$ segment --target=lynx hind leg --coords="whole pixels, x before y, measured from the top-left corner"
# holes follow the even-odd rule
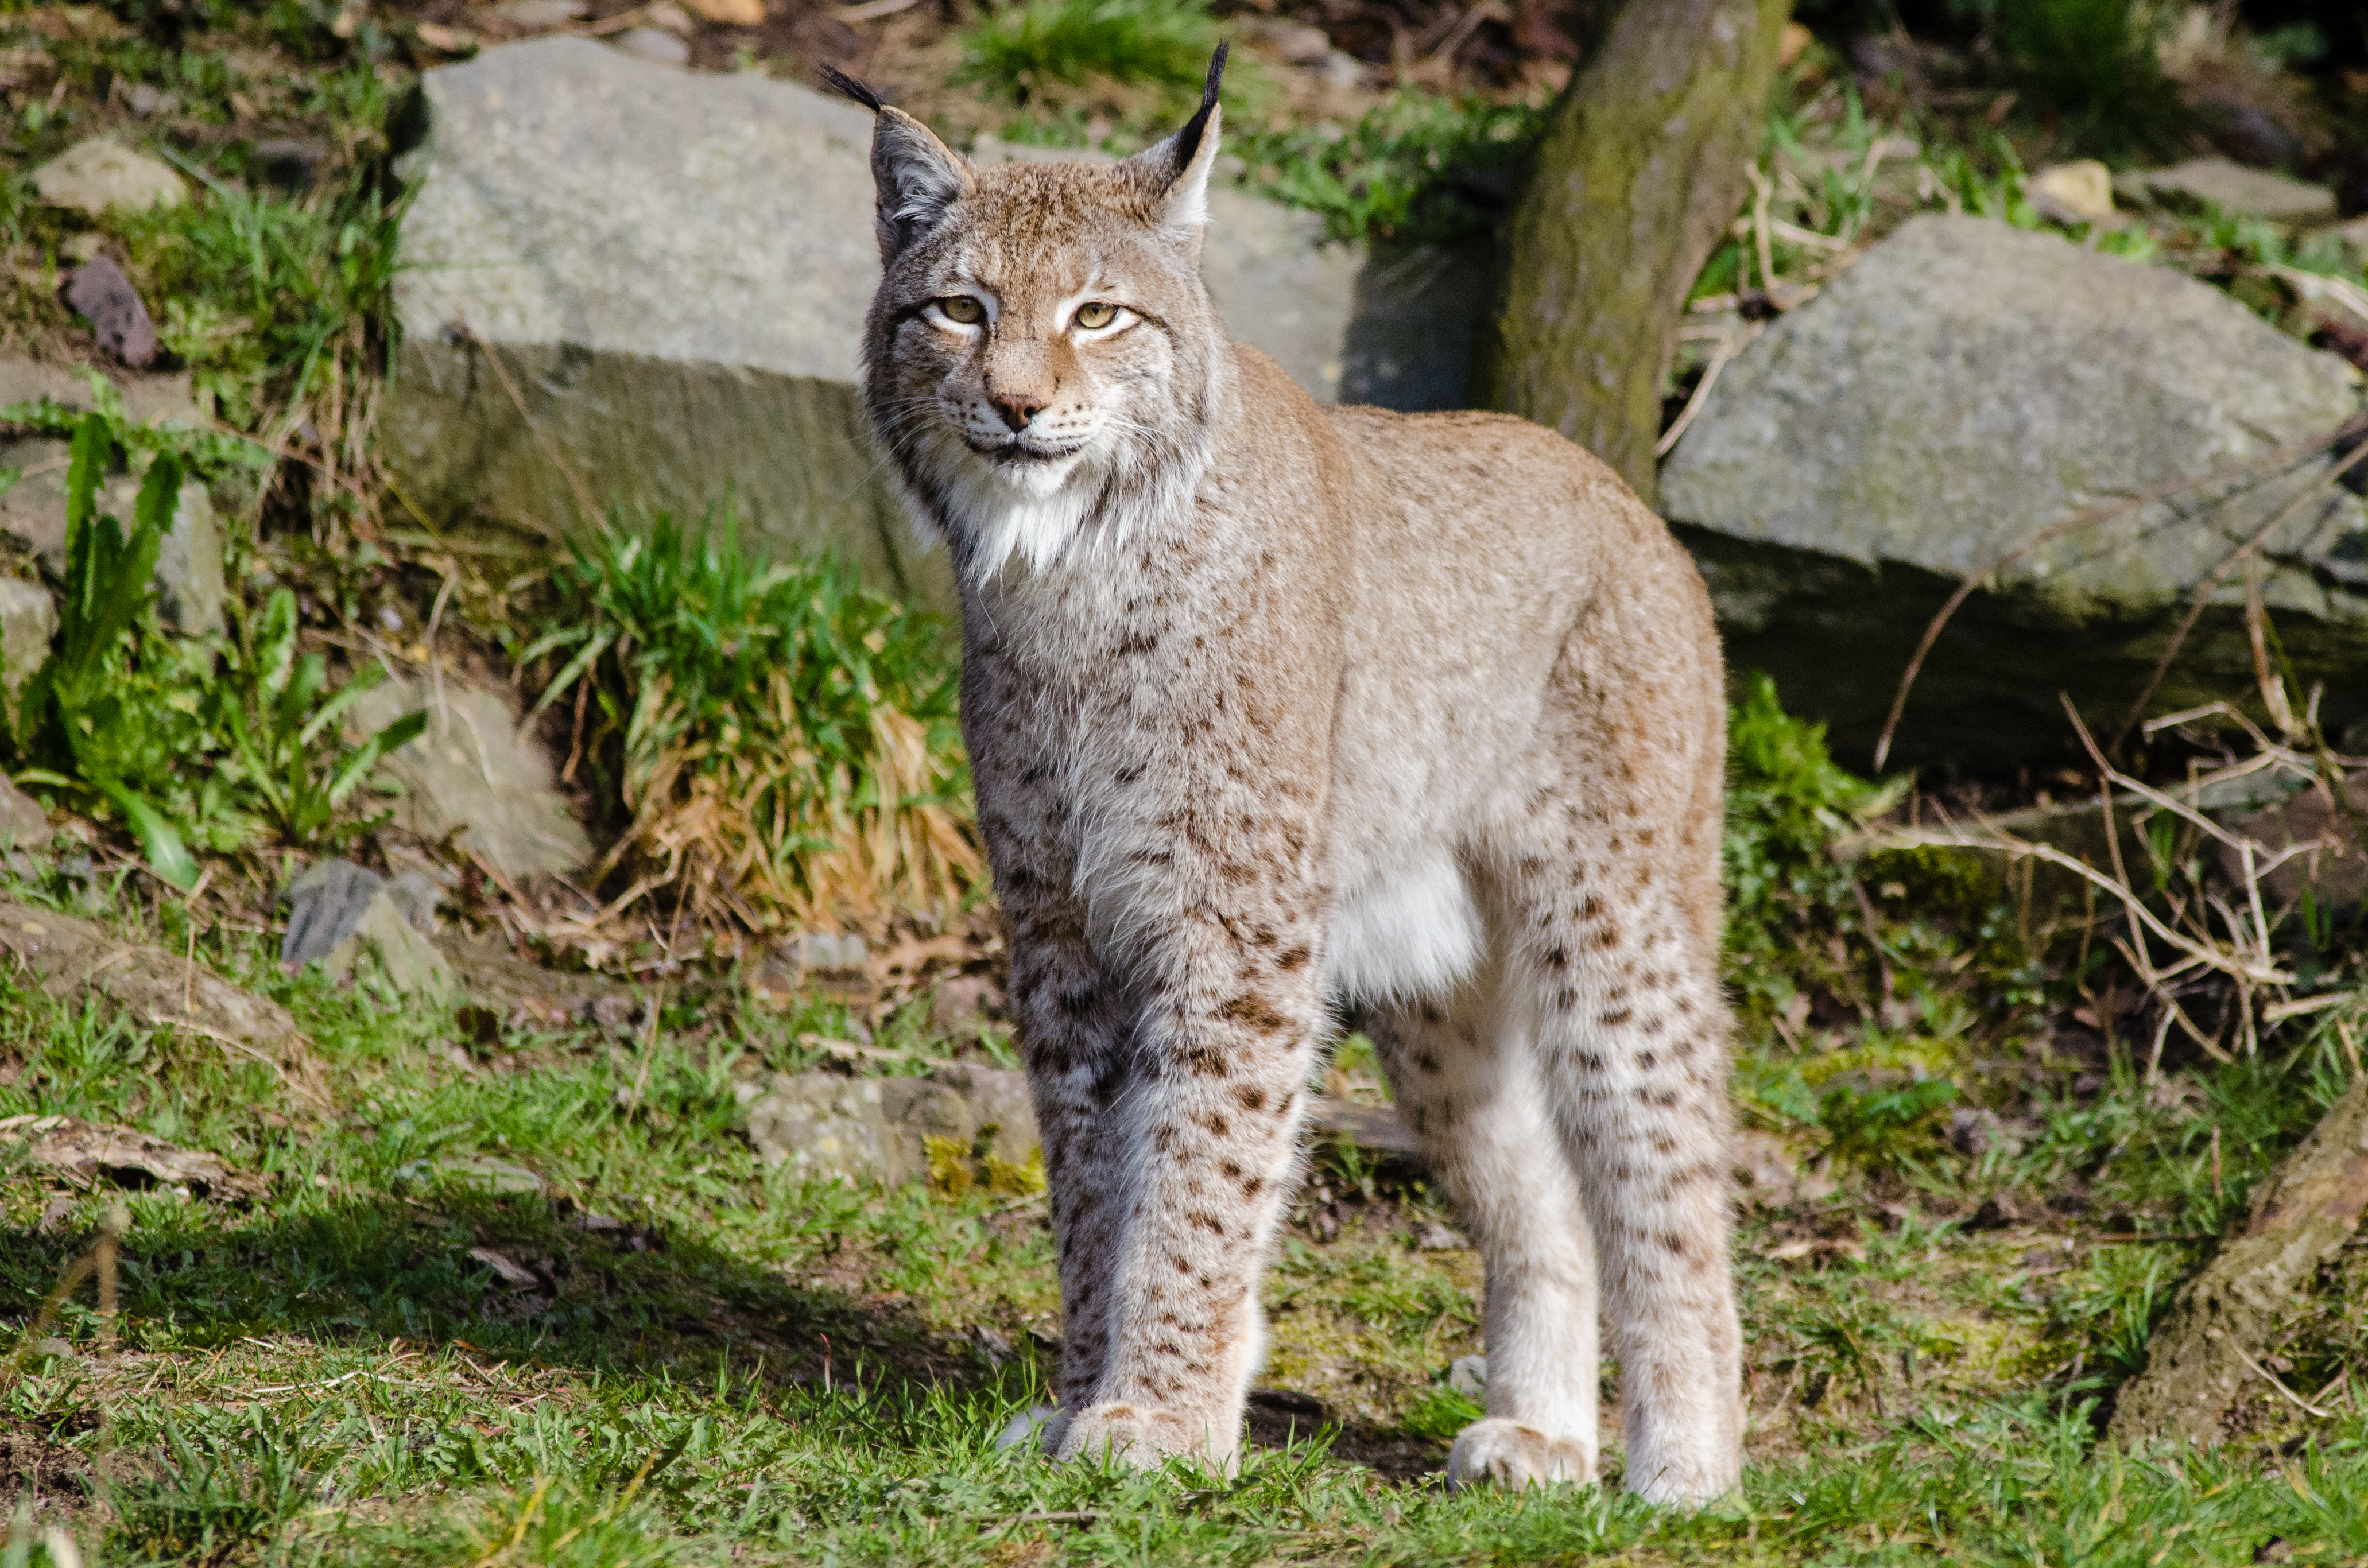
[[[1484,1317],[1487,1416],[1459,1433],[1448,1460],[1450,1486],[1493,1483],[1515,1486],[1594,1480],[1597,1451],[1598,1314],[1593,1252],[1579,1189],[1547,1110],[1547,1097],[1527,1031],[1504,1017],[1492,972],[1482,976],[1451,1002],[1408,1004],[1380,1010],[1368,1021],[1403,1117],[1454,1196],[1483,1255],[1486,1276]]]
[[[1621,1361],[1627,1487],[1656,1502],[1699,1502],[1728,1491],[1740,1477],[1740,1338],[1729,1256],[1725,1012],[1711,920],[1701,919],[1699,881],[1655,863],[1656,837],[1686,858],[1680,833],[1631,823],[1599,834],[1600,855],[1565,883],[1535,877],[1524,898],[1529,933],[1520,960],[1532,971],[1538,995],[1538,1042],[1553,1115],[1584,1192],[1603,1278],[1610,1347]]]

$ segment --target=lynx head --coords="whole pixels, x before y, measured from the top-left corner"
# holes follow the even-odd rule
[[[1221,46],[1212,62],[1201,108],[1178,131],[1137,155],[1110,166],[1077,164],[973,166],[923,125],[835,72],[832,84],[875,110],[876,227],[885,272],[868,315],[863,358],[865,404],[906,486],[919,524],[948,538],[960,570],[973,582],[994,576],[1014,554],[1041,570],[1076,546],[1117,543],[1136,521],[1187,501],[1205,462],[1209,415],[1230,384],[1232,356],[1199,277],[1201,241],[1220,130],[1217,92],[1226,54]]]

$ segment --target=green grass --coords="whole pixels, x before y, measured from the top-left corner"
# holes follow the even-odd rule
[[[979,85],[992,93],[1022,99],[1057,85],[1081,87],[1099,80],[1121,85],[1141,85],[1197,98],[1222,29],[1202,0],[1009,0],[986,9],[962,34],[963,62],[955,79]]]
[[[1348,128],[1322,125],[1278,131],[1250,129],[1230,132],[1227,148],[1245,161],[1251,187],[1283,202],[1323,213],[1335,238],[1439,242],[1486,232],[1500,215],[1530,146],[1544,127],[1545,108],[1403,90]]]
[[[278,972],[266,937],[225,926],[188,931],[167,902],[150,937],[211,960],[293,1008],[335,1089],[325,1109],[293,1099],[263,1064],[0,978],[0,1114],[75,1114],[213,1151],[267,1185],[250,1206],[130,1193],[120,1353],[101,1356],[86,1290],[56,1324],[74,1358],[16,1360],[0,1381],[0,1435],[47,1464],[41,1517],[64,1521],[94,1562],[1240,1562],[1283,1559],[1408,1564],[1625,1558],[1643,1562],[2237,1563],[2279,1537],[2305,1562],[2348,1562],[2368,1549],[2368,1526],[2348,1502],[2368,1485],[2368,1417],[2348,1403],[2321,1421],[2260,1397],[2256,1435],[2223,1456],[2121,1455],[2097,1445],[2098,1402],[2135,1366],[2146,1329],[2200,1248],[2100,1244],[2109,1214],[2181,1234],[2229,1223],[2254,1181],[2340,1084],[2331,1039],[2206,1075],[2169,1102],[2125,1075],[2090,1095],[2032,1099],[2027,1142],[1969,1161],[1930,1131],[1828,1199],[1746,1212],[1737,1254],[1749,1347],[1755,1453],[1743,1493],[1692,1517],[1655,1511],[1611,1490],[1449,1497],[1422,1474],[1472,1408],[1443,1377],[1478,1341],[1475,1258],[1409,1250],[1409,1234],[1445,1214],[1434,1194],[1335,1152],[1317,1169],[1348,1219],[1329,1243],[1293,1222],[1268,1288],[1275,1345],[1264,1382],[1315,1394],[1328,1413],[1314,1438],[1254,1452],[1238,1475],[1125,1475],[997,1455],[992,1437],[1045,1387],[1058,1296],[1040,1206],[784,1179],[741,1141],[739,1084],[813,1060],[799,1036],[841,1028],[825,1001],[785,1017],[749,1009],[727,986],[673,995],[655,1033],[517,1032],[466,1045],[447,1018]],[[40,1224],[57,1183],[0,1156],[0,1321],[23,1324],[115,1194],[68,1190],[69,1213]],[[2297,1307],[2280,1353],[2316,1389],[2354,1347],[2366,1259]],[[501,1198],[437,1173],[484,1154],[535,1171],[541,1193]],[[2041,1217],[1998,1232],[1971,1227],[1977,1202],[1997,1194]],[[917,1002],[878,1038],[942,1051]],[[524,1265],[537,1282],[507,1286],[472,1249]]]

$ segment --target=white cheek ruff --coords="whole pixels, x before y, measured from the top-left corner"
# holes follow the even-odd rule
[[[1360,886],[1341,898],[1334,910],[1327,968],[1331,988],[1352,1004],[1374,1005],[1449,994],[1477,967],[1484,947],[1483,925],[1467,880],[1451,855],[1441,849]]]

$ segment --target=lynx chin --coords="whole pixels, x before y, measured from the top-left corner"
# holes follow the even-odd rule
[[[864,398],[922,528],[947,541],[963,596],[962,715],[985,844],[1011,937],[1010,988],[1045,1148],[1065,1318],[1056,1409],[1033,1431],[1050,1454],[1234,1463],[1262,1346],[1261,1275],[1299,1169],[1310,1071],[1344,1013],[1377,1042],[1402,1115],[1460,1202],[1486,1261],[1486,1411],[1452,1445],[1453,1483],[1589,1482],[1598,1467],[1598,1305],[1622,1370],[1626,1485],[1654,1500],[1701,1501],[1735,1484],[1740,1459],[1739,1339],[1728,1254],[1726,1017],[1718,977],[1724,680],[1709,603],[1690,559],[1611,471],[1553,433],[1507,416],[1318,406],[1261,353],[1229,342],[1198,274],[1218,140],[1220,50],[1200,109],[1175,135],[1120,164],[974,166],[858,83],[833,83],[876,111],[877,233],[886,269],[864,329]]]

